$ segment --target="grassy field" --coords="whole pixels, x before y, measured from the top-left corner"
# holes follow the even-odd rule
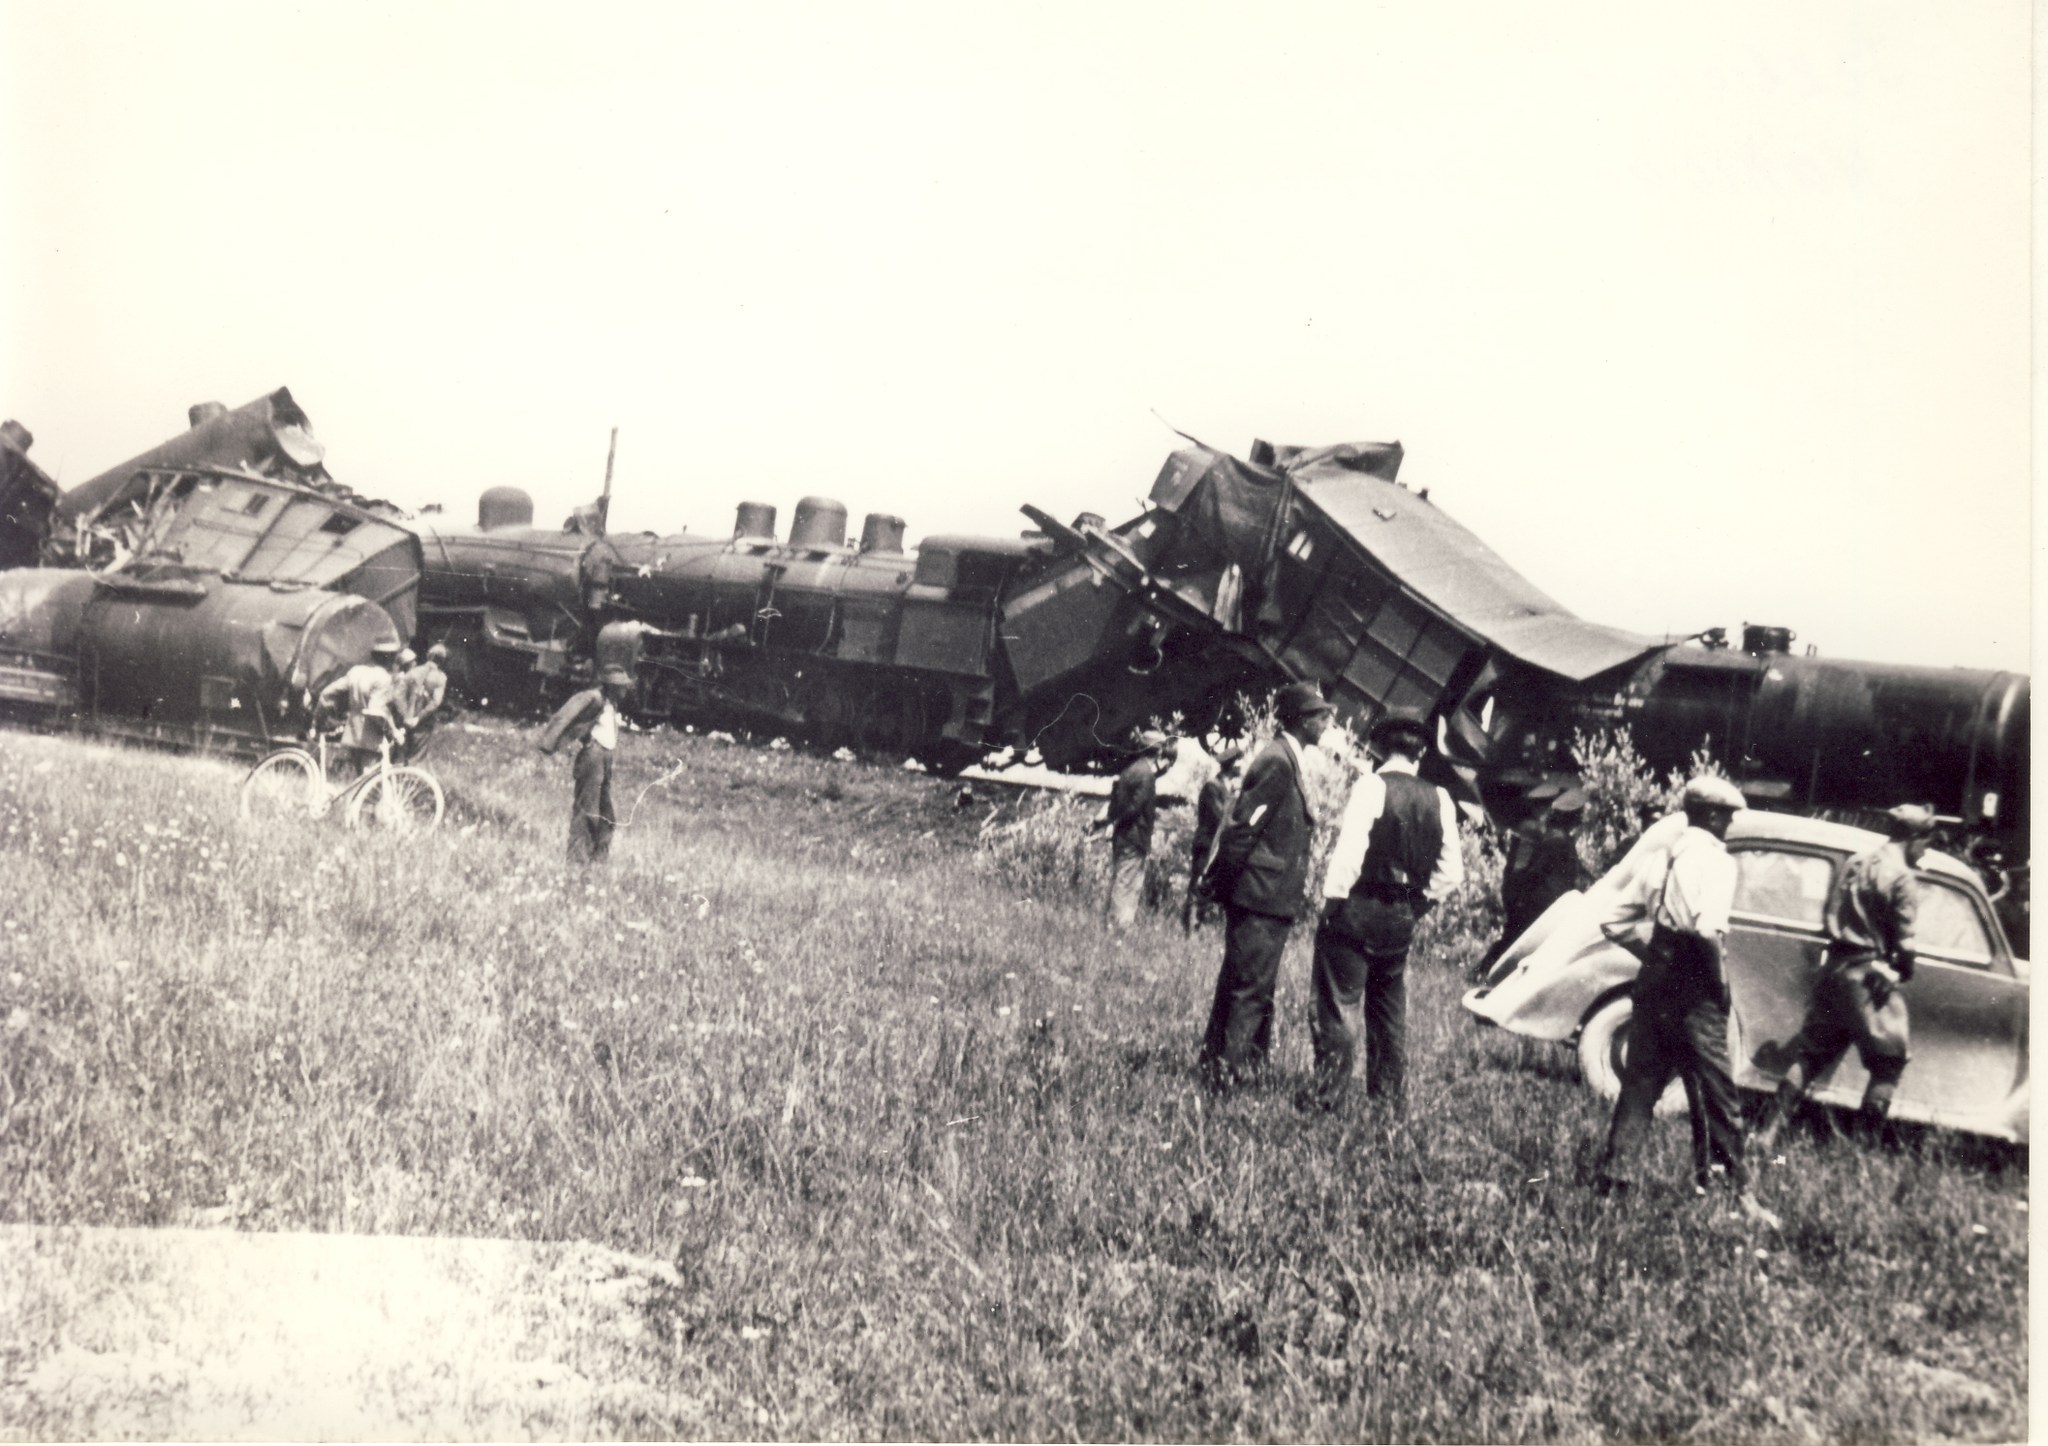
[[[1474,931],[1439,927],[1412,969],[1410,1126],[1297,1114],[1289,1089],[1306,1072],[1306,938],[1291,946],[1280,999],[1281,1085],[1216,1104],[1196,1090],[1191,1067],[1221,944],[1155,916],[1119,939],[1098,926],[1096,880],[978,845],[1030,804],[955,806],[954,786],[881,767],[662,732],[627,738],[619,771],[622,828],[610,868],[578,874],[562,863],[568,764],[535,753],[530,729],[447,733],[429,760],[451,789],[450,827],[405,843],[311,823],[256,835],[236,819],[234,766],[23,735],[0,736],[0,1219],[583,1239],[676,1264],[627,1365],[661,1391],[594,1423],[601,1434],[813,1438],[1909,1441],[2026,1435],[2026,1160],[1941,1135],[1889,1154],[1804,1134],[1759,1183],[1785,1230],[1764,1234],[1690,1192],[1683,1124],[1660,1127],[1651,1166],[1665,1183],[1618,1207],[1597,1204],[1582,1182],[1606,1115],[1557,1055],[1478,1030],[1455,1004]]]

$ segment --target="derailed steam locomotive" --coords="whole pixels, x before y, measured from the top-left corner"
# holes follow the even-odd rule
[[[2023,674],[1793,657],[1789,629],[1747,627],[1740,647],[1646,637],[1575,618],[1424,497],[1398,484],[1399,446],[1286,449],[1257,445],[1247,461],[1198,445],[1169,456],[1142,515],[1113,529],[1089,515],[1068,526],[1027,505],[1035,530],[1019,538],[933,537],[906,553],[901,519],[873,514],[850,545],[842,505],[817,496],[800,501],[787,539],[777,539],[773,507],[741,504],[732,538],[611,536],[534,528],[522,493],[487,493],[476,528],[426,527],[421,634],[450,642],[478,687],[505,690],[619,661],[641,677],[643,709],[680,718],[733,720],[961,763],[998,748],[1036,749],[1052,767],[1070,768],[1115,756],[1136,725],[1177,710],[1197,729],[1216,723],[1240,692],[1307,677],[1361,725],[1389,706],[1430,712],[1453,783],[1469,797],[1506,812],[1535,784],[1568,773],[1572,731],[1624,722],[1653,766],[1679,767],[1706,745],[1761,805],[1852,813],[1930,798],[1967,833],[2000,837],[2014,857],[2025,853],[2030,682]]]
[[[1567,772],[1573,730],[1625,722],[1652,765],[1679,768],[1703,744],[1723,760],[1751,798],[1768,806],[1844,813],[1930,799],[1965,834],[1997,840],[2012,860],[2026,856],[2029,679],[2010,673],[1794,657],[1789,629],[1746,628],[1740,648],[1638,635],[1575,618],[1420,493],[1399,482],[1399,444],[1286,449],[1258,442],[1244,459],[1196,443],[1167,458],[1141,515],[1114,527],[1089,514],[1068,525],[1026,505],[1034,530],[1017,537],[934,536],[907,550],[903,520],[873,513],[850,543],[845,508],[828,498],[803,498],[784,537],[769,505],[741,503],[730,538],[607,534],[597,508],[556,529],[535,528],[525,494],[499,487],[483,494],[475,528],[401,515],[335,486],[288,391],[238,409],[194,408],[193,431],[62,496],[38,546],[42,558],[235,586],[343,588],[379,604],[402,634],[451,646],[454,681],[473,702],[536,706],[614,661],[637,674],[641,714],[775,729],[960,766],[998,748],[1035,749],[1055,768],[1115,758],[1136,725],[1177,711],[1197,730],[1224,718],[1239,692],[1310,678],[1358,724],[1393,706],[1433,716],[1449,785],[1507,815],[1534,784]],[[17,470],[0,485],[0,538],[34,537],[36,485]],[[247,488],[290,502],[267,516]]]

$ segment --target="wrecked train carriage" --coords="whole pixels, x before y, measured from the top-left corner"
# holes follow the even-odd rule
[[[153,484],[137,484],[140,474],[192,472],[219,469],[321,488],[352,501],[361,501],[335,484],[323,465],[324,449],[311,432],[310,419],[283,387],[232,410],[217,402],[203,402],[188,408],[188,430],[71,488],[55,500],[43,562],[51,566],[106,567],[138,552],[138,533],[150,524],[159,500]]]
[[[15,423],[6,428],[9,536],[35,539],[35,553],[9,553],[17,567],[0,573],[0,708],[13,717],[172,744],[262,747],[305,731],[307,694],[350,665],[368,660],[373,643],[410,636],[415,627],[421,552],[394,507],[362,499],[327,479],[302,413],[283,389],[233,412],[214,403],[192,408],[189,432],[62,494],[25,458],[29,435]]]
[[[0,421],[0,569],[37,566],[43,557],[61,489],[27,454],[34,441],[31,433],[16,420]]]
[[[1090,528],[1066,539],[1070,553],[1094,562],[1097,573],[1152,615],[1155,651],[1200,654],[1212,676],[1180,679],[1176,705],[1197,721],[1213,717],[1248,680],[1267,686],[1297,678],[1318,682],[1344,717],[1361,726],[1389,708],[1416,709],[1442,719],[1445,751],[1473,795],[1504,765],[1539,768],[1554,762],[1557,729],[1549,726],[1563,689],[1622,671],[1660,646],[1658,640],[1584,622],[1535,588],[1461,525],[1394,480],[1402,456],[1398,444],[1280,450],[1259,443],[1250,462],[1198,445],[1170,455],[1152,489],[1148,513],[1112,533]],[[1048,759],[1061,763],[1090,753],[1096,736],[1122,736],[1148,716],[1143,692],[1126,690],[1122,705],[1085,727],[1071,705],[1040,739]],[[1094,599],[1068,607],[1110,614],[1106,600]]]
[[[1260,442],[1246,461],[1197,444],[1168,457],[1141,517],[1112,530],[1089,518],[1068,530],[1026,508],[1059,538],[1061,555],[1026,593],[1006,598],[1004,626],[1029,731],[1055,766],[1071,766],[1170,709],[1205,727],[1240,689],[1301,678],[1318,682],[1343,716],[1362,726],[1387,708],[1419,709],[1436,719],[1445,782],[1510,818],[1534,784],[1570,775],[1573,732],[1625,722],[1643,756],[1657,769],[1685,768],[1696,748],[1709,748],[1758,804],[1850,818],[1906,800],[1932,802],[1962,836],[1994,839],[2009,860],[2027,855],[2030,680],[2018,674],[1790,656],[1788,629],[1746,628],[1742,650],[1653,638],[1577,619],[1419,493],[1398,483],[1399,444],[1280,449]]]

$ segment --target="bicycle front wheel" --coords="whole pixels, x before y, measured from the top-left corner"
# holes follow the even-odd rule
[[[439,784],[427,771],[407,765],[380,770],[367,778],[351,796],[347,818],[351,828],[409,832],[429,831],[438,826],[444,813],[444,798]]]
[[[242,818],[258,822],[274,822],[289,819],[305,820],[319,817],[327,806],[327,792],[318,762],[305,750],[285,749],[261,758],[244,780],[240,790],[240,810]]]

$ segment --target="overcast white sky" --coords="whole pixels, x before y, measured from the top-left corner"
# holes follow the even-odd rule
[[[1401,439],[1407,479],[1581,615],[1648,633],[1778,622],[1830,655],[2024,669],[2029,665],[2029,11],[2026,4],[1196,4],[137,5],[0,3],[0,410],[32,428],[41,465],[73,484],[183,429],[187,405],[292,387],[342,480],[409,506],[439,500],[465,518],[486,485],[526,486],[548,522],[596,492],[617,424],[616,525],[727,533],[735,502],[825,494],[931,531],[1014,532],[1020,503],[1130,517],[1176,438],[1153,414],[1218,446]]]

